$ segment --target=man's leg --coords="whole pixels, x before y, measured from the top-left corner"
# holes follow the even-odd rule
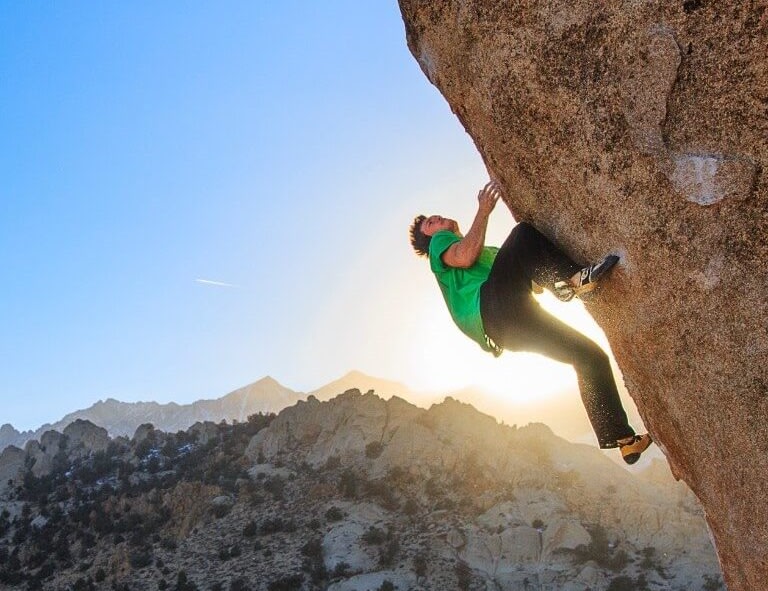
[[[499,345],[508,350],[539,353],[558,361],[572,365],[576,372],[582,400],[601,448],[617,448],[617,440],[633,436],[635,432],[628,423],[626,414],[621,403],[608,357],[597,344],[543,310],[531,296],[524,300],[517,301],[514,313],[507,316],[506,320],[496,317],[492,318],[486,327],[489,336]]]
[[[504,284],[506,289],[518,290],[522,287],[529,289],[531,280],[553,292],[555,282],[566,280],[580,270],[581,266],[572,260],[532,225],[523,222],[517,224],[499,250],[489,277],[489,281]]]

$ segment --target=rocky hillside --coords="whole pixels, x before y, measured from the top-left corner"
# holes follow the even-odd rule
[[[11,445],[21,448],[30,440],[39,439],[48,431],[61,431],[75,420],[85,420],[105,428],[112,437],[132,435],[140,424],[150,423],[160,430],[170,432],[185,430],[196,422],[245,421],[249,415],[260,413],[276,413],[304,398],[307,394],[289,389],[268,376],[216,399],[202,400],[189,404],[146,402],[123,402],[110,398],[100,401],[85,409],[74,411],[53,424],[46,424],[34,431],[19,431],[9,424],[0,425],[0,451]],[[350,388],[357,388],[363,391],[373,389],[385,396],[397,395],[413,397],[414,393],[400,383],[370,376],[358,371],[352,371],[309,394],[321,400],[326,400]]]
[[[105,430],[82,421],[19,450],[9,447],[0,458],[0,472],[11,481],[0,500],[0,589],[132,589],[377,590],[512,589],[613,591],[650,589],[721,590],[717,564],[698,505],[685,487],[673,482],[665,466],[652,466],[644,479],[619,468],[593,447],[567,443],[541,424],[514,429],[449,398],[425,411],[396,397],[386,400],[352,390],[325,403],[311,397],[275,415],[254,415],[240,424],[199,423],[184,433],[167,434],[144,424],[132,438],[107,438]]]
[[[507,204],[518,219],[531,222],[579,261],[592,261],[609,252],[621,253],[621,264],[588,309],[602,327],[644,421],[667,456],[677,475],[691,486],[704,507],[731,590],[762,590],[768,577],[768,505],[755,502],[768,487],[768,298],[764,297],[768,262],[768,183],[768,7],[764,1],[585,1],[399,0],[409,47],[429,81],[437,87],[474,141],[491,174],[503,183]]]

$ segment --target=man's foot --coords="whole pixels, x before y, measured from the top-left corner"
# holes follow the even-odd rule
[[[566,302],[571,300],[575,296],[582,296],[589,293],[595,288],[598,281],[619,261],[619,257],[615,255],[608,255],[596,263],[582,269],[578,272],[568,281],[559,281],[554,284],[554,295],[562,301]]]
[[[590,291],[594,288],[597,282],[618,262],[619,258],[617,255],[608,255],[601,260],[594,264],[584,268],[572,279],[574,286],[574,290],[576,295]]]
[[[642,435],[635,435],[626,439],[618,440],[618,445],[624,461],[628,464],[633,464],[637,462],[641,454],[649,447],[652,442],[650,435],[646,433]]]

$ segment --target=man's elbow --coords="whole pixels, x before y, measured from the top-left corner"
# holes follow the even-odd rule
[[[475,261],[466,259],[468,260],[458,260],[454,266],[458,268],[465,269],[469,268],[473,266]]]
[[[470,253],[466,253],[456,257],[455,266],[459,268],[466,269],[472,267],[475,263],[478,257],[474,256]]]

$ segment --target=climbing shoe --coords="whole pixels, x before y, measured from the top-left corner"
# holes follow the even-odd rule
[[[652,440],[649,434],[645,434],[641,435],[634,435],[633,437],[617,441],[622,457],[627,464],[633,464],[637,462],[641,454],[649,447],[652,442]]]
[[[590,292],[595,288],[596,284],[618,261],[619,257],[615,255],[608,255],[601,260],[594,264],[583,268],[579,273],[578,284],[574,286],[570,281],[559,281],[554,284],[554,295],[562,301],[566,302],[572,299],[576,296],[582,296]]]

